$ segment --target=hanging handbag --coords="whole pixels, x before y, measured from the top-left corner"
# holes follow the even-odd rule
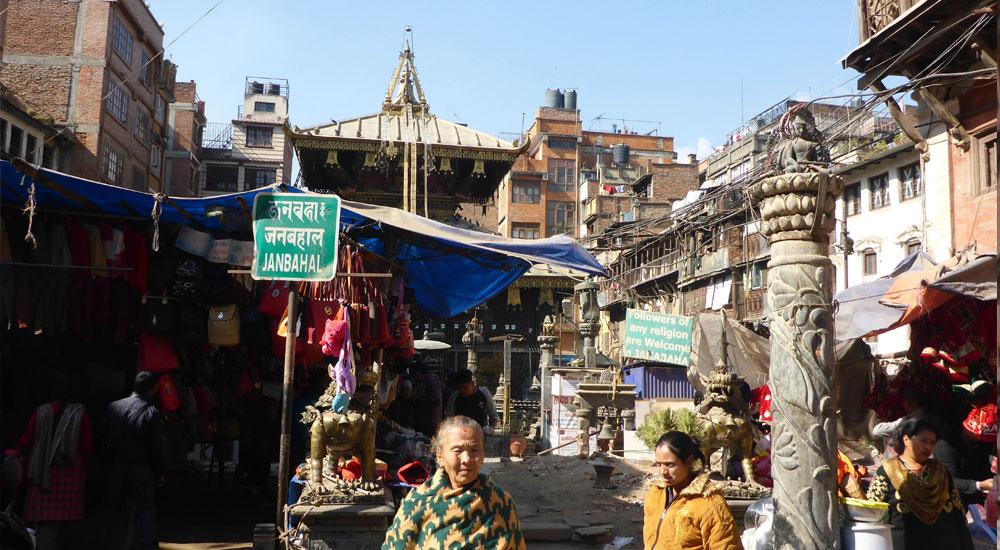
[[[967,417],[962,424],[967,434],[977,441],[988,443],[995,444],[997,440],[997,404],[991,403],[983,407],[976,407],[972,409]]]
[[[290,292],[290,283],[286,281],[271,281],[267,287],[261,299],[259,308],[262,313],[270,317],[281,317],[287,309],[288,305],[288,295]]]
[[[175,304],[164,299],[146,300],[144,297],[142,310],[143,332],[150,334],[165,334],[169,333],[175,329],[178,319],[178,310]]]
[[[208,315],[205,309],[193,306],[186,306],[181,309],[179,324],[179,339],[182,343],[196,345],[200,345],[206,343],[208,339],[207,319]]]
[[[209,309],[208,330],[208,339],[210,344],[217,346],[235,346],[240,344],[240,320],[238,307],[235,305],[226,305],[224,306],[213,306]]]
[[[160,374],[175,371],[179,366],[179,360],[174,348],[173,342],[167,335],[140,334],[139,338],[138,371],[149,371]]]
[[[181,405],[180,397],[176,386],[171,375],[166,374],[159,376],[158,387],[159,400],[161,411],[164,413],[180,409]]]

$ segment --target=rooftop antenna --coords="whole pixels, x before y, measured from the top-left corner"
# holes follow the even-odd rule
[[[556,65],[553,70],[551,82],[549,88],[550,89],[552,89],[555,83],[558,66]]]

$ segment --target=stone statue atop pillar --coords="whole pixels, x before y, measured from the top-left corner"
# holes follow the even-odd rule
[[[476,315],[467,323],[467,331],[463,334],[462,339],[463,344],[467,347],[468,358],[467,359],[467,367],[474,375],[478,367],[478,352],[476,348],[485,341],[481,331],[481,322]]]
[[[834,547],[839,539],[837,500],[837,443],[834,353],[834,324],[831,305],[834,281],[833,266],[828,255],[830,236],[835,224],[835,199],[843,193],[843,180],[827,171],[822,154],[822,137],[804,107],[793,107],[779,121],[776,174],[754,182],[747,191],[761,213],[761,233],[769,239],[771,258],[768,264],[768,300],[771,310],[771,344],[770,377],[773,395],[772,460],[773,494],[775,502],[774,538],[778,550],[816,550]]]

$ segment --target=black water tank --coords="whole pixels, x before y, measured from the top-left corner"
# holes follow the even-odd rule
[[[612,159],[614,164],[622,165],[629,163],[629,146],[625,144],[617,144],[612,147]]]
[[[561,91],[557,89],[548,89],[545,93],[544,107],[551,108],[563,108],[564,102],[564,97]]]
[[[564,109],[577,110],[577,94],[576,90],[566,90],[564,94]]]

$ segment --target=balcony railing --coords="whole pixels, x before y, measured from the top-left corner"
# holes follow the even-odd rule
[[[858,0],[859,12],[859,39],[863,43],[887,26],[908,9],[922,0]]]

